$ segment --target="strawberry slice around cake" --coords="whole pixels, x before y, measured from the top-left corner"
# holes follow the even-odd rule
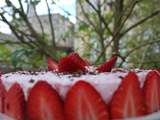
[[[64,120],[63,103],[61,100],[61,99],[57,92],[53,89],[51,85],[44,81],[38,81],[34,87],[30,90],[28,98],[28,102],[27,106],[28,116],[29,120],[60,120]]]
[[[0,80],[0,112],[3,113],[4,113],[4,106],[5,106],[4,104],[5,100],[4,102],[5,98],[6,90],[4,86]]]
[[[109,120],[109,115],[107,106],[103,100],[102,99],[99,93],[95,90],[93,86],[92,86],[88,83],[80,80],[70,89],[65,100],[64,108],[65,110],[65,114],[66,120]]]
[[[26,117],[26,108],[25,104],[26,104],[24,95],[23,91],[21,87],[18,83],[14,83],[8,91],[6,92],[5,96],[4,107],[5,105],[4,109],[4,113],[10,117],[11,117],[17,120],[24,120]]]
[[[158,72],[156,71],[150,71],[146,77],[146,80],[143,88],[144,92],[144,95],[146,103],[146,107],[147,113],[151,113],[156,112],[159,110],[160,110],[160,76]]]
[[[129,118],[137,116],[143,116],[146,112],[146,110],[143,96],[142,91],[142,89],[140,87],[140,83],[139,83],[137,75],[133,72],[129,72],[127,76],[124,77],[119,87],[113,96],[111,102],[111,117],[112,119]]]

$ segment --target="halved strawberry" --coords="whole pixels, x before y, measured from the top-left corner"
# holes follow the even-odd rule
[[[59,73],[60,72],[68,73],[66,72],[71,73],[72,73],[80,71],[84,71],[83,72],[86,70],[85,66],[88,66],[88,63],[81,58],[77,53],[72,53],[67,56],[61,59],[60,60],[58,65],[59,69]]]
[[[105,103],[102,99],[99,93],[88,83],[83,81],[79,81],[72,87],[68,93],[66,98],[65,101],[65,116],[66,120],[108,120],[109,118],[107,107]]]
[[[140,87],[140,83],[139,83],[137,75],[133,72],[129,72],[127,76],[123,78],[122,82],[112,98],[110,108],[111,106],[111,118],[114,119],[120,119],[125,118],[136,117],[141,116],[145,114],[145,110],[144,99],[142,95],[142,91]]]
[[[48,82],[42,81],[40,81],[30,90],[28,98],[27,110],[28,112],[29,120],[64,120],[63,105],[62,101],[61,101],[60,97],[57,93],[52,87],[52,86],[47,83]]]
[[[4,113],[4,102],[5,98],[6,90],[1,80],[0,81],[0,113]]]
[[[155,69],[160,75],[160,67],[159,69]]]
[[[13,84],[9,90],[7,92],[5,98],[5,114],[17,120],[24,120],[25,118],[25,99],[23,91],[21,87],[18,83],[14,83],[16,84]]]
[[[72,54],[71,52],[69,56],[72,57],[74,57],[74,60],[76,60],[83,66],[88,66],[89,64],[90,63],[86,60],[83,60],[79,55],[78,53],[74,52],[72,52]]]
[[[143,90],[144,90],[145,101],[146,103],[147,113],[150,113],[155,112],[159,110],[160,110],[160,77],[157,72],[158,71],[150,71],[146,77],[146,81],[145,81]]]
[[[117,60],[117,56],[113,56],[109,61],[107,61],[103,64],[96,68],[98,69],[95,69],[99,72],[110,72],[115,65]]]
[[[58,65],[53,59],[49,57],[47,60],[48,66],[48,70],[51,71],[58,71]]]

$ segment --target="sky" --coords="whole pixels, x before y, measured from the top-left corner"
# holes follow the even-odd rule
[[[76,17],[75,19],[76,13],[76,6],[75,1],[77,0],[54,0],[56,3],[56,5],[50,4],[51,6],[51,9],[52,13],[59,13],[64,16],[69,18],[71,22],[76,23]],[[47,9],[46,5],[45,0],[41,0],[41,1],[37,6],[37,12],[40,16],[41,15],[47,14]],[[8,34],[12,33],[11,32],[7,25],[0,21],[0,32]],[[1,7],[5,5],[5,0],[0,0],[0,7]],[[17,6],[18,6],[18,2],[17,1],[19,0],[10,0]],[[70,13],[73,16],[68,16],[64,11],[64,10]],[[49,3],[51,3],[52,0],[48,0]],[[12,19],[10,18],[8,17],[8,19]]]

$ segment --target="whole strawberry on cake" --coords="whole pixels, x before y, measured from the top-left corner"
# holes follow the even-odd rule
[[[127,70],[114,68],[115,64],[116,66],[117,56],[113,56],[110,60],[108,60],[103,64],[96,67],[91,65],[88,61],[84,60],[76,53],[72,53],[67,56],[60,59],[58,63],[54,61],[50,58],[48,58],[48,70],[46,71],[33,72],[25,71],[21,71],[3,74],[0,74],[0,117],[9,117],[14,120],[112,120],[116,119],[147,120],[160,120],[160,75],[159,71],[155,70]],[[5,118],[5,120],[9,120],[9,118]]]

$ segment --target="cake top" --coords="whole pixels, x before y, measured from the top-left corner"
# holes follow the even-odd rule
[[[65,57],[60,59],[58,63],[56,63],[53,59],[49,58],[48,59],[48,70],[46,71],[35,71],[37,72],[31,71],[23,71],[13,72],[5,74],[2,75],[1,78],[6,86],[6,88],[10,88],[11,82],[12,84],[16,82],[17,82],[23,87],[25,91],[32,87],[36,82],[40,80],[44,80],[48,82],[49,83],[56,85],[72,85],[78,81],[79,80],[84,80],[92,84],[117,83],[117,85],[119,84],[121,80],[128,72],[128,70],[120,68],[113,68],[115,65],[117,60],[117,56],[113,56],[112,58],[101,65],[97,67],[96,67],[92,65],[87,61],[82,59],[77,53],[72,53]],[[147,73],[147,70],[143,70],[135,69],[131,71],[135,71],[140,76],[142,76]]]
[[[22,87],[25,93],[26,96],[27,94],[28,89],[32,88],[37,82],[41,80],[46,81],[52,85],[56,90],[60,92],[60,95],[64,98],[67,91],[67,90],[63,89],[65,88],[73,86],[77,81],[82,80],[83,80],[91,84],[97,88],[97,84],[98,86],[102,86],[104,88],[103,86],[108,87],[105,89],[112,89],[107,91],[110,91],[111,94],[113,94],[121,82],[122,78],[126,76],[129,73],[126,71],[119,71],[119,69],[114,69],[114,70],[110,72],[96,73],[97,74],[89,73],[90,72],[81,74],[79,73],[71,74],[67,74],[59,73],[52,71],[41,71],[37,72],[21,71],[4,74],[1,77],[1,79],[7,89],[8,89],[15,83],[19,83]],[[141,82],[141,86],[143,86],[146,74],[148,73],[148,70],[138,71],[140,70],[134,70],[137,74]],[[101,89],[101,87],[100,87],[98,88],[99,92],[103,94],[104,91],[99,89]],[[109,96],[104,96],[105,101]]]
[[[23,82],[27,81],[29,83],[27,84],[32,84],[36,82],[36,80],[45,80],[49,82],[59,83],[60,82],[62,84],[70,84],[76,82],[76,80],[83,80],[94,81],[96,83],[104,83],[105,81],[107,82],[118,82],[129,72],[126,70],[118,69],[114,69],[110,72],[105,72],[101,73],[91,72],[82,73],[66,74],[60,73],[53,71],[41,71],[37,72],[29,71],[22,71],[6,73],[7,74],[2,74],[1,79],[6,80],[12,82],[18,82],[22,81]],[[148,73],[149,70],[138,70],[134,69],[136,70],[130,70],[135,72],[139,75],[142,75]],[[114,78],[114,81],[113,80]]]

